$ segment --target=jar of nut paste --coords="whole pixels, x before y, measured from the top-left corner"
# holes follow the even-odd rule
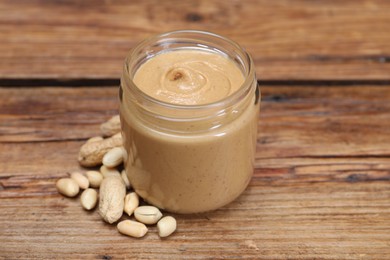
[[[253,173],[256,145],[260,95],[252,59],[239,45],[228,39],[208,32],[187,30],[165,33],[145,40],[132,49],[126,58],[121,79],[120,94],[120,112],[125,151],[125,169],[132,186],[137,193],[149,203],[167,211],[179,213],[197,213],[216,209],[229,203],[239,196],[247,186]]]

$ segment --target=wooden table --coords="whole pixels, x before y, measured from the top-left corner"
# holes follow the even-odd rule
[[[383,0],[305,1],[264,1],[98,1],[2,0],[0,6],[0,259],[118,259],[122,258],[179,259],[390,259],[390,2]],[[118,112],[117,88],[123,60],[129,49],[142,39],[156,33],[183,28],[209,30],[234,39],[246,48],[254,58],[263,93],[258,137],[255,172],[248,188],[236,201],[216,211],[197,215],[175,215],[178,221],[178,231],[168,239],[160,240],[154,226],[144,239],[134,239],[118,234],[116,227],[104,223],[96,211],[86,212],[80,207],[79,199],[70,199],[59,196],[54,185],[56,180],[79,168],[76,156],[81,145],[87,138],[99,134],[99,124]]]

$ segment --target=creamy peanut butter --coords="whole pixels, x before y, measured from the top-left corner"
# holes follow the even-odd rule
[[[212,52],[188,50],[182,50],[178,51],[172,51],[160,54],[147,61],[138,69],[133,79],[134,83],[145,93],[159,100],[175,104],[195,105],[211,103],[222,99],[232,94],[241,86],[244,81],[244,76],[237,66],[229,59],[221,55]]]
[[[123,99],[121,103],[121,113],[122,129],[127,155],[125,166],[131,184],[137,193],[150,203],[169,211],[180,213],[197,213],[215,209],[232,201],[246,188],[252,175],[257,131],[257,118],[259,110],[259,101],[252,90],[247,97],[228,109],[224,113],[201,122],[191,120],[165,121],[158,116],[154,117],[139,111],[137,102],[130,101],[131,95],[127,89],[123,87]],[[191,105],[209,104],[225,98],[242,88],[245,77],[233,60],[219,54],[201,50],[176,50],[156,55],[141,65],[136,71],[133,81],[138,88],[148,95],[171,104]],[[256,89],[256,81],[254,77],[251,84],[251,90]],[[210,125],[206,130],[203,125]]]

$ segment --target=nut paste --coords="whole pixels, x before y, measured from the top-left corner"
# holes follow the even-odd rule
[[[149,60],[137,70],[133,80],[136,85],[145,93],[159,100],[175,104],[196,105],[211,103],[222,99],[228,96],[234,92],[241,86],[244,81],[244,76],[237,66],[231,61],[225,57],[214,53],[202,51],[173,51],[161,54]]]
[[[176,213],[192,213],[208,211],[225,205],[239,196],[248,184],[253,172],[259,105],[254,73],[248,76],[250,69],[242,68],[232,59],[222,53],[208,49],[190,48],[159,51],[134,67],[132,72],[126,65],[121,83],[121,105],[120,110],[124,143],[126,151],[125,168],[131,184],[135,191],[148,202],[160,208]]]

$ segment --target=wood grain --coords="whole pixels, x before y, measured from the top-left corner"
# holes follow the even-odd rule
[[[267,158],[297,156],[390,156],[389,146],[390,140],[389,132],[390,126],[390,92],[386,86],[312,86],[300,87],[266,87],[262,87],[263,98],[261,108],[259,146],[261,146],[261,156]],[[118,88],[54,88],[45,88],[2,88],[0,94],[0,120],[5,123],[0,125],[0,141],[10,143],[15,142],[76,140],[82,140],[98,133],[99,124],[118,112]]]
[[[254,0],[245,1],[181,1],[177,0],[165,1],[117,1],[89,0],[85,1],[17,0],[5,0],[0,2],[0,78],[7,79],[32,78],[65,79],[94,78],[119,78],[123,60],[128,51],[139,41],[154,34],[177,29],[194,29],[207,30],[224,35],[238,42],[251,53],[255,61],[257,74],[262,79],[270,80],[331,79],[365,79],[390,80],[390,36],[389,32],[390,16],[390,1],[380,0],[309,1],[302,0],[292,1],[285,0],[279,1]]]
[[[216,211],[194,215],[176,215],[179,230],[167,239],[159,240],[156,227],[151,227],[148,235],[142,239],[133,239],[120,235],[114,226],[103,223],[96,211],[89,213],[82,210],[78,199],[67,199],[56,193],[54,182],[71,171],[80,169],[75,156],[86,138],[98,134],[98,124],[117,112],[117,88],[50,88],[0,88],[0,213],[0,258],[9,259],[31,258],[40,259],[68,258],[105,259],[129,258],[172,259],[387,259],[390,254],[390,145],[390,113],[390,92],[386,86],[320,86],[306,87],[263,86],[255,173],[247,190],[234,202]]]
[[[390,22],[390,2],[383,0],[308,1],[304,0],[193,1],[57,0],[2,0],[0,6],[0,87],[10,82],[21,87],[0,88],[0,259],[345,259],[389,259],[390,253]],[[212,31],[229,37],[243,45],[253,56],[259,78],[277,84],[262,86],[262,100],[254,175],[246,191],[234,202],[213,212],[191,215],[174,215],[178,221],[178,231],[166,240],[158,238],[156,227],[152,227],[144,239],[133,239],[120,235],[114,226],[103,223],[96,211],[87,212],[82,209],[78,198],[68,199],[58,194],[55,188],[56,180],[75,170],[85,170],[77,164],[77,152],[86,139],[99,134],[99,124],[118,112],[118,89],[114,87],[93,87],[117,80],[120,76],[123,59],[131,47],[144,38],[157,33],[177,29],[196,29]],[[286,85],[280,84],[294,79],[296,84]],[[84,82],[90,87],[74,86]],[[64,87],[49,86],[50,82]]]
[[[120,235],[114,226],[104,224],[96,212],[88,213],[83,211],[77,198],[73,200],[56,196],[36,198],[8,199],[1,199],[1,255],[7,258],[24,258],[47,259],[56,257],[97,259],[118,258],[140,259],[144,258],[175,259],[221,259],[225,258],[260,259],[386,259],[389,253],[389,190],[388,183],[318,184],[291,187],[284,185],[270,185],[254,182],[238,200],[226,207],[210,213],[193,216],[175,216],[178,220],[178,231],[168,239],[160,240],[155,227],[151,227],[148,235],[142,239],[133,239]]]

